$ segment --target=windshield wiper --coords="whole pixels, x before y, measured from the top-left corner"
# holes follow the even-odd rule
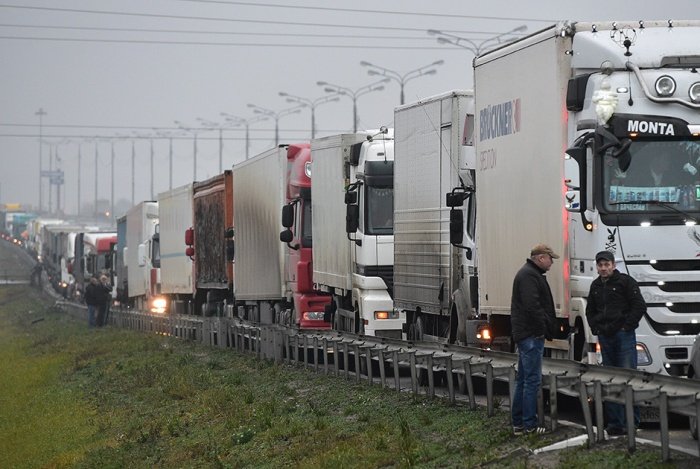
[[[657,205],[667,209],[673,212],[683,215],[686,219],[686,221],[698,222],[695,218],[688,213],[679,209],[673,206],[678,204],[678,202],[671,202],[656,200],[635,200],[637,201],[617,202],[612,202],[608,205],[636,205],[634,204],[643,205]]]

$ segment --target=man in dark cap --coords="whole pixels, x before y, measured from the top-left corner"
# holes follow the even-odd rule
[[[600,251],[595,258],[598,275],[591,285],[586,308],[586,316],[592,333],[598,336],[604,366],[636,369],[637,365],[636,338],[635,330],[646,311],[646,305],[637,283],[632,277],[617,270],[613,254],[609,251]],[[622,435],[626,433],[626,419],[623,404],[605,402],[608,423],[606,429],[609,435]],[[635,428],[640,424],[639,408],[634,408]]]
[[[545,275],[552,265],[554,260],[560,258],[548,245],[538,244],[531,249],[530,256],[514,278],[511,305],[511,328],[513,339],[517,345],[518,357],[517,379],[511,411],[514,434],[540,434],[546,432],[545,427],[538,427],[537,408],[537,398],[542,376],[542,361],[545,339],[552,339],[556,320],[553,297]]]

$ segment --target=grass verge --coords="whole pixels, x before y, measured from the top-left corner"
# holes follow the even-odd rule
[[[644,448],[629,456],[621,447],[601,445],[597,450],[577,449],[535,457],[529,451],[574,434],[568,428],[544,437],[512,437],[507,413],[500,411],[488,419],[484,409],[469,411],[464,407],[451,407],[440,401],[347,382],[343,378],[328,377],[287,365],[277,365],[225,350],[207,348],[165,337],[109,328],[94,331],[35,297],[35,290],[19,286],[0,288],[0,463],[0,467],[295,467],[327,468],[408,467],[584,467],[646,467],[658,465],[660,450]]]

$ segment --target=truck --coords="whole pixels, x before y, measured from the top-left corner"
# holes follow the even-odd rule
[[[153,201],[144,201],[132,207],[126,214],[126,244],[124,258],[124,263],[127,268],[128,293],[129,305],[138,310],[148,310],[158,313],[165,313],[165,303],[160,296],[160,255],[158,225],[158,203]]]
[[[684,376],[694,338],[700,331],[700,299],[697,286],[700,276],[700,179],[700,83],[696,73],[700,60],[696,45],[700,35],[699,21],[627,21],[581,22],[563,21],[516,41],[480,55],[474,61],[476,180],[476,243],[478,255],[478,320],[488,320],[491,338],[509,346],[512,279],[535,243],[548,243],[561,257],[547,274],[554,298],[558,333],[546,346],[553,356],[595,362],[596,339],[585,319],[586,300],[591,283],[597,276],[594,254],[604,249],[614,253],[617,269],[637,279],[648,308],[636,331],[639,369],[650,372]],[[467,207],[455,204],[453,224],[456,242],[464,228],[458,224]],[[645,180],[641,177],[662,163],[668,174]]]
[[[475,300],[477,291],[474,200],[472,196],[475,188],[474,166],[475,160],[473,141],[474,95],[471,91],[455,90],[397,107],[394,114],[394,302],[395,308],[406,315],[404,330],[409,341],[443,341],[473,345],[483,345],[476,337],[485,322],[474,320],[478,306]],[[464,237],[456,246],[450,243],[450,209],[447,194],[465,207],[463,218],[457,222]]]
[[[285,179],[288,171],[287,145],[280,145],[236,165],[232,171],[233,195],[233,211],[235,219],[234,294],[236,305],[236,314],[241,317],[265,324],[285,322],[284,311],[293,307],[292,292],[286,280],[286,269],[287,247],[279,239],[283,206],[286,202],[286,191]]]
[[[287,161],[285,175],[285,197],[286,203],[282,208],[282,225],[285,229],[280,234],[280,239],[287,247],[285,254],[285,281],[292,295],[293,302],[288,302],[289,306],[282,311],[281,324],[295,325],[303,329],[329,329],[332,325],[325,319],[325,308],[331,301],[330,295],[315,290],[313,286],[313,250],[311,192],[312,179],[311,168],[311,152],[309,143],[288,145],[286,153]]]
[[[384,127],[377,132],[372,131],[340,134],[311,140],[311,150],[313,182],[311,189],[313,244],[313,280],[315,289],[329,293],[334,301],[325,309],[325,314],[336,330],[398,339],[402,339],[402,325],[406,316],[393,308],[392,292],[393,284],[393,233],[394,149],[393,132]]]
[[[126,247],[127,219],[126,214],[117,219],[117,243],[114,247],[114,264],[112,285],[114,285],[113,292],[115,296],[115,300],[121,305],[126,305],[129,303],[128,288],[128,276],[125,261],[128,250]]]
[[[192,260],[194,267],[193,277],[194,297],[187,311],[191,314],[209,316],[225,314],[226,305],[233,305],[233,193],[231,169],[207,180],[194,182],[192,190],[192,225],[185,233],[186,255]]]
[[[188,229],[193,226],[193,182],[158,194],[161,272],[161,294],[167,303],[166,307],[170,313],[184,314],[192,299],[194,290],[193,275],[193,263],[191,258],[187,256],[183,246],[183,236]]]
[[[74,250],[75,256],[72,265],[72,273],[75,280],[75,293],[78,297],[83,294],[90,278],[95,275],[106,274],[110,279],[110,283],[114,285],[116,278],[114,271],[114,247],[117,242],[117,232],[112,232],[84,231],[76,234],[74,241]],[[113,288],[113,295],[117,294]]]

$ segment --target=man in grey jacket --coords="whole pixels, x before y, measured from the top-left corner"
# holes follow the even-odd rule
[[[542,376],[542,361],[545,339],[551,339],[554,333],[555,319],[555,311],[553,297],[545,276],[558,256],[548,245],[540,244],[533,247],[525,264],[518,272],[514,279],[511,304],[511,332],[518,351],[518,363],[516,383],[511,411],[514,434],[540,434],[546,432],[545,427],[538,427],[537,408],[537,398]]]

